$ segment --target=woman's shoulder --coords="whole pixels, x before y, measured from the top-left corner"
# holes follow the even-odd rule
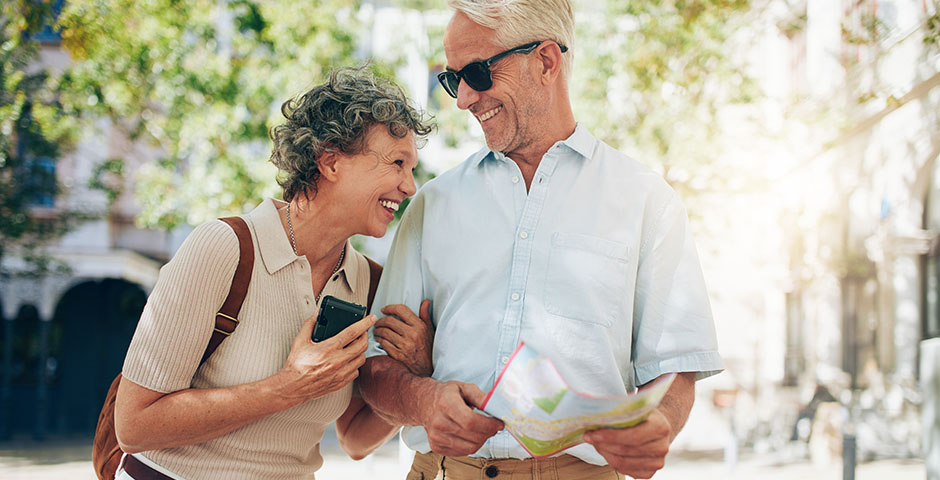
[[[174,256],[174,262],[186,259],[199,261],[199,263],[214,264],[236,264],[238,257],[239,241],[233,229],[223,221],[217,219],[206,222],[195,227],[186,238]]]
[[[237,247],[237,237],[232,227],[219,219],[214,219],[201,224],[195,227],[184,242],[195,243],[201,245],[208,244],[215,247],[221,247],[227,245]]]

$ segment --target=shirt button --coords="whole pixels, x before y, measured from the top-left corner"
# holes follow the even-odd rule
[[[310,296],[305,296],[304,299],[307,305],[309,305],[311,300]]]
[[[494,466],[490,466],[486,468],[485,472],[486,476],[490,478],[494,478],[498,476],[499,474],[499,469]]]
[[[517,184],[519,181],[519,177],[517,176],[513,176],[511,180],[512,180],[512,183]]]
[[[518,301],[520,297],[521,296],[517,293],[513,293],[511,296],[511,299],[514,301]]]
[[[520,238],[525,239],[529,236],[528,235],[527,232],[521,232],[520,234]]]
[[[501,362],[504,364],[508,363],[509,362],[509,358],[508,356],[504,356],[501,358]]]

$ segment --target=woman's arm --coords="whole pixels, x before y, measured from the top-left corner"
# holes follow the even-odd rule
[[[203,389],[188,389],[167,394],[145,388],[125,378],[121,380],[115,404],[115,426],[118,442],[124,452],[131,453],[194,444],[218,437],[275,412],[289,408],[296,403],[276,394],[276,380],[272,377],[261,381],[227,388]]]
[[[342,448],[353,460],[361,460],[387,442],[398,432],[400,425],[393,425],[382,420],[360,396],[354,394],[347,409],[336,422],[337,437]]]
[[[312,342],[311,336],[316,316],[307,319],[295,338],[289,355],[280,371],[273,376],[251,383],[225,388],[203,389],[186,389],[170,393],[162,393],[145,388],[123,378],[118,390],[115,407],[115,427],[119,445],[124,451],[129,453],[194,444],[218,437],[266,416],[338,390],[356,378],[359,368],[364,362],[364,354],[368,341],[366,332],[375,323],[375,317],[370,315],[331,338],[319,343]]]
[[[373,331],[376,338],[389,355],[403,364],[415,375],[427,377],[433,372],[431,353],[433,344],[434,327],[431,321],[429,300],[423,300],[420,310],[420,318],[404,305],[391,305],[382,309],[383,313],[390,315],[377,321]],[[398,432],[400,425],[391,424],[383,420],[357,393],[352,399],[346,411],[336,422],[337,435],[340,445],[353,460],[360,460],[383,445]]]

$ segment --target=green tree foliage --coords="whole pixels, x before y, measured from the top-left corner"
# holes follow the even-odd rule
[[[759,90],[744,69],[748,47],[748,25],[761,14],[767,2],[760,0],[573,0],[577,25],[573,54],[575,61],[570,86],[576,119],[605,141],[662,172],[668,181],[687,196],[727,189],[729,185],[758,185],[751,179],[731,180],[716,167],[721,160],[720,136],[727,133],[727,124],[720,119],[720,112],[727,107],[751,102],[760,96]],[[454,102],[439,90],[428,106],[440,123],[439,131],[451,145],[466,137],[468,125],[466,112],[458,111]],[[445,63],[442,45],[444,26],[434,26],[429,29],[432,65]],[[399,0],[415,7],[425,9],[447,9],[444,0]]]
[[[330,67],[359,63],[357,39],[365,33],[357,17],[359,2],[344,0],[301,2],[282,0],[77,0],[69,1],[60,18],[64,46],[76,61],[63,80],[73,106],[107,116],[131,138],[151,142],[163,155],[159,161],[144,164],[137,172],[123,171],[137,180],[136,198],[143,208],[137,222],[168,229],[183,223],[196,224],[223,214],[241,212],[255,204],[260,197],[277,195],[276,170],[267,161],[270,150],[267,129],[281,120],[279,106],[288,98],[323,80]]]
[[[50,23],[53,1],[18,0],[4,2],[0,8],[0,260],[14,252],[27,261],[27,270],[17,272],[21,274],[39,274],[59,266],[43,253],[43,247],[66,232],[90,215],[64,208],[51,208],[60,188],[54,174],[55,164],[60,155],[72,146],[77,127],[73,119],[63,113],[54,79],[37,62],[39,46],[34,35]]]
[[[926,26],[926,32],[923,38],[923,42],[927,45],[933,48],[940,46],[940,13],[935,13],[927,19]],[[940,4],[936,8],[940,9]]]
[[[719,119],[719,113],[726,106],[750,102],[758,95],[758,90],[743,69],[747,44],[745,39],[733,37],[747,31],[744,27],[755,18],[756,8],[750,0],[605,0],[601,2],[578,0],[576,18],[578,22],[572,95],[577,118],[604,140],[661,171],[672,185],[688,195],[728,186],[713,167],[720,157],[720,147],[715,143],[725,126]]]
[[[288,0],[76,0],[68,2],[60,20],[64,45],[76,62],[62,81],[67,111],[104,114],[130,137],[152,142],[163,155],[159,161],[146,163],[136,172],[115,164],[119,159],[110,159],[109,172],[116,170],[137,179],[136,196],[143,209],[138,223],[165,228],[197,223],[222,214],[243,211],[263,196],[277,194],[273,168],[266,160],[270,148],[266,129],[278,121],[280,102],[323,78],[328,67],[362,62],[360,39],[370,39],[369,25],[360,22],[360,2],[333,0],[300,3]],[[577,118],[603,139],[659,168],[676,187],[702,191],[721,181],[710,166],[719,154],[714,142],[721,126],[716,114],[723,105],[751,100],[756,91],[735,61],[744,59],[728,45],[732,34],[748,20],[752,2],[745,0],[600,1],[574,0],[578,25],[573,96]],[[454,146],[467,136],[469,118],[438,90],[428,107],[441,123],[440,133]],[[430,22],[430,65],[443,65],[443,26]],[[398,6],[426,11],[447,9],[443,0],[398,0]]]

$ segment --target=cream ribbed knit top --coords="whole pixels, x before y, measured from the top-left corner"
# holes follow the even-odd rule
[[[147,302],[128,351],[123,370],[125,378],[152,390],[167,393],[189,388],[225,387],[256,381],[275,374],[286,360],[293,339],[304,321],[318,310],[306,257],[295,256],[281,223],[274,200],[267,199],[245,217],[252,234],[256,256],[250,286],[240,314],[238,327],[200,368],[199,362],[214,328],[215,315],[227,295],[239,255],[237,237],[228,225],[216,220],[197,227],[188,237],[172,260],[162,268],[156,285]],[[196,445],[143,452],[144,462],[157,464],[174,477],[189,479],[259,479],[312,478],[323,461],[318,448],[325,427],[341,415],[348,405],[352,390],[351,384],[341,390],[272,415],[217,438]],[[370,275],[367,260],[347,242],[345,259],[339,271],[328,282],[322,293],[366,305]]]

